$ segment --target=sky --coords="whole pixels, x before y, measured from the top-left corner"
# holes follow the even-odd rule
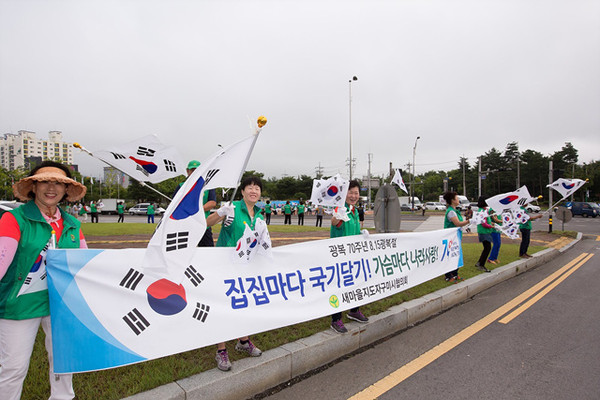
[[[579,152],[579,163],[600,160],[600,0],[471,0],[317,1],[83,0],[0,0],[0,134],[28,130],[45,139],[49,130],[60,130],[66,142],[78,142],[91,151],[101,150],[154,133],[163,143],[175,145],[185,160],[207,158],[222,145],[230,144],[251,134],[248,120],[264,114],[268,119],[247,167],[271,177],[314,175],[319,167],[325,175],[348,175],[349,143],[352,136],[352,156],[356,161],[353,176],[367,176],[370,156],[372,175],[387,175],[390,163],[402,169],[415,158],[415,172],[456,169],[461,155],[471,162],[494,147],[502,152],[509,142],[517,141],[521,150],[533,149],[549,156],[570,141]],[[86,176],[100,176],[103,163],[75,149],[75,162]]]

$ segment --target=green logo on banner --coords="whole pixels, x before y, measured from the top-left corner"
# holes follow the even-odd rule
[[[337,308],[339,307],[339,300],[337,296],[335,295],[331,295],[329,299],[329,303],[332,307]]]

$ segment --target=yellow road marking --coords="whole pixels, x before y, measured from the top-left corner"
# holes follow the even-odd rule
[[[349,398],[349,400],[361,400],[374,399],[382,395],[431,363],[446,353],[483,329],[539,291],[589,254],[583,252],[582,254],[540,282],[489,314],[423,354],[362,391]]]
[[[506,324],[510,322],[538,301],[567,278],[569,276],[578,269],[584,264],[591,258],[592,258],[593,254],[588,254],[585,258],[559,278],[537,294],[508,315],[498,321],[499,323]]]

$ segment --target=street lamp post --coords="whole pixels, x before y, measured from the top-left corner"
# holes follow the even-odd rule
[[[416,152],[417,142],[420,138],[420,136],[417,136],[413,149],[413,164],[412,162],[413,170],[412,176],[411,195],[412,211],[414,211],[414,192],[415,176],[415,160]]]
[[[353,76],[349,81],[349,180],[352,180],[352,164],[353,160],[352,157],[352,118],[351,114],[352,108],[352,81],[356,81],[359,79],[355,76]]]

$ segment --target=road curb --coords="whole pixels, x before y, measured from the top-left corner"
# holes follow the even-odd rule
[[[214,369],[155,388],[126,398],[126,400],[190,400],[197,399],[226,400],[246,399],[345,356],[377,341],[385,338],[452,307],[495,285],[547,262],[568,250],[582,239],[582,233],[578,233],[576,239],[559,249],[550,248],[534,254],[533,258],[516,261],[496,269],[489,273],[481,274],[467,280],[393,307],[382,313],[369,317],[369,322],[365,324],[354,322],[347,323],[348,333],[340,335],[330,330],[317,333],[313,335],[264,352],[260,358],[245,358],[235,362],[231,371],[225,372]]]

